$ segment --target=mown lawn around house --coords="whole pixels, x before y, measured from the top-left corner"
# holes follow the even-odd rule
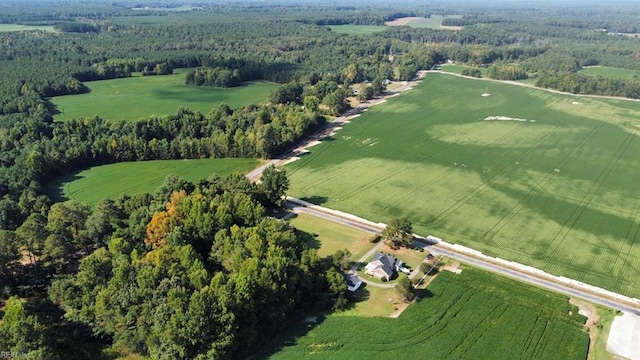
[[[163,182],[167,175],[174,174],[186,180],[194,182],[206,178],[212,174],[224,176],[234,173],[245,173],[255,167],[259,162],[254,159],[199,159],[195,160],[166,160],[135,162],[127,162],[98,166],[63,176],[46,185],[46,192],[56,201],[71,199],[93,205],[97,204],[101,199],[108,198],[114,199],[123,194],[153,193]]]
[[[128,120],[133,121],[147,118],[151,116],[162,116],[176,113],[179,107],[184,107],[206,114],[224,102],[232,108],[244,106],[252,103],[256,104],[264,102],[272,91],[278,88],[278,84],[267,82],[251,82],[234,88],[221,88],[185,85],[185,75],[191,69],[175,69],[173,75],[151,76],[135,76],[128,78],[86,82],[85,85],[91,89],[89,93],[73,95],[58,96],[50,99],[59,113],[53,116],[56,121],[64,121],[79,117],[90,118],[98,116],[108,120]]]
[[[370,233],[307,214],[301,213],[296,215],[288,221],[292,225],[298,229],[305,232],[314,239],[310,239],[312,247],[317,249],[319,256],[323,257],[332,255],[339,250],[347,249],[352,254],[351,259],[355,261],[365,254],[369,249],[375,245],[368,241],[375,235]]]
[[[407,308],[398,318],[347,316],[340,314],[330,315],[316,326],[310,325],[307,333],[295,338],[284,339],[281,345],[274,348],[271,359],[292,359],[311,358],[334,359],[396,359],[400,357],[408,359],[430,358],[437,359],[545,359],[582,360],[586,359],[590,339],[583,325],[585,318],[577,313],[577,308],[569,304],[567,297],[528,286],[481,270],[465,267],[460,275],[447,272],[440,273],[423,293],[421,299]]]
[[[462,78],[442,73],[429,73],[422,83],[353,119],[327,141],[315,146],[302,158],[285,166],[291,181],[289,195],[300,198],[323,199],[323,206],[355,214],[376,222],[387,222],[394,217],[405,216],[413,222],[415,232],[421,235],[431,234],[453,243],[459,243],[484,252],[631,296],[640,297],[640,212],[640,141],[639,136],[640,102],[561,95],[541,90],[497,82]]]
[[[393,288],[381,288],[364,284],[363,284],[354,295],[355,299],[350,308],[344,311],[338,312],[331,316],[365,317],[388,317],[394,310],[395,306],[400,300],[396,290]],[[357,318],[355,321],[359,321]]]

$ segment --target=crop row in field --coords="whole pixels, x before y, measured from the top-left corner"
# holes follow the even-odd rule
[[[577,309],[569,304],[566,297],[554,294],[479,270],[465,268],[460,276],[444,271],[431,283],[423,298],[411,306],[397,319],[383,318],[369,318],[332,315],[307,333],[273,355],[274,359],[296,359],[311,356],[322,358],[356,359],[369,358],[382,359],[413,358],[456,359],[505,359],[528,358],[557,359],[585,359],[588,350],[589,338],[583,327],[584,317],[577,315]]]
[[[632,296],[640,296],[640,214],[640,183],[636,180],[640,169],[640,142],[637,135],[640,103],[618,100],[576,97],[495,82],[462,78],[431,72],[416,88],[369,110],[349,123],[329,141],[313,147],[308,155],[286,166],[291,178],[290,195],[301,198],[325,199],[324,206],[356,214],[372,220],[386,222],[396,216],[407,216],[418,234],[433,234],[453,243],[460,243],[493,255],[516,261]]]
[[[254,103],[260,103],[266,100],[270,92],[278,88],[277,84],[265,82],[254,82],[237,87],[224,89],[220,88],[191,86],[185,85],[185,74],[190,69],[176,69],[172,75],[154,76],[137,76],[129,78],[86,82],[91,92],[83,94],[59,96],[51,99],[59,113],[53,117],[57,121],[66,121],[74,118],[99,116],[109,120],[140,120],[153,115],[160,116],[176,113],[179,107],[186,107],[206,114],[223,102],[234,108]]]
[[[97,204],[101,199],[108,198],[114,199],[123,194],[153,193],[163,182],[167,175],[174,174],[188,181],[196,182],[214,173],[223,176],[233,173],[244,173],[256,166],[258,161],[252,159],[199,159],[195,160],[170,160],[118,163],[94,167],[60,177],[47,185],[47,192],[55,201],[71,199],[93,205]]]

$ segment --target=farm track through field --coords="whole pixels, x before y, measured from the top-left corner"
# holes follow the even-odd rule
[[[444,177],[434,178],[422,183],[424,185],[421,187],[417,187],[413,190],[408,192],[403,196],[399,196],[396,200],[389,202],[388,207],[392,207],[403,204],[409,199],[413,198],[414,195],[420,192],[425,188],[436,183],[453,175],[453,172],[448,172]],[[467,138],[471,135],[478,129],[479,129],[488,125],[485,123],[479,122],[477,125],[462,133],[461,141]],[[429,159],[433,159],[435,158],[449,148],[456,145],[454,142],[447,143],[438,150],[430,154]],[[449,124],[444,124],[436,129],[436,131],[447,127]]]
[[[553,243],[556,243],[550,254],[555,253],[560,246],[566,244],[566,239],[570,232],[573,230],[576,223],[582,216],[587,208],[591,203],[595,195],[622,157],[631,143],[635,138],[637,134],[629,134],[621,146],[617,149],[612,158],[598,176],[592,183],[589,189],[584,196],[580,203],[576,205],[571,215],[556,236],[560,235],[561,232],[565,232],[557,242],[555,236],[549,244],[550,247]],[[615,261],[616,261],[620,258],[619,253]],[[614,265],[611,269],[615,269],[615,262]],[[619,284],[617,284],[617,289],[619,290]]]
[[[640,271],[640,270],[629,261],[629,257],[631,252],[632,247],[636,242],[638,238],[638,234],[640,233],[640,209],[639,207],[633,219],[634,220],[627,233],[625,237],[625,241],[621,244],[618,252],[616,258],[612,267],[614,274],[622,275],[623,272],[632,269],[636,272]],[[620,269],[616,271],[616,267],[620,259],[622,261],[622,265],[617,269]],[[628,286],[632,286],[632,284],[624,284]],[[625,246],[627,248],[626,253],[624,250]],[[633,231],[633,234],[630,238],[630,235]],[[624,253],[624,259],[622,259],[623,255]],[[635,232],[633,230],[635,226]]]
[[[623,261],[623,266],[620,267],[618,274],[624,270],[628,270],[628,268],[633,268],[637,273],[638,269],[632,265],[628,260],[632,247],[635,243],[637,238],[640,231],[640,208],[638,208],[634,214],[632,223],[629,228],[625,236],[625,240],[621,244],[612,268],[615,272],[619,260]],[[627,249],[626,252],[623,250],[626,245]],[[634,139],[638,135],[634,133]],[[627,144],[627,148],[631,144]],[[622,258],[624,253],[624,260]],[[633,232],[633,234],[630,238],[630,236]],[[635,228],[635,231],[632,230]]]
[[[543,190],[545,185],[557,175],[557,172],[551,170],[542,179],[533,186],[525,196],[521,198],[507,214],[486,232],[485,237],[492,237],[498,234],[518,214],[526,205],[526,203],[534,193]],[[568,154],[556,165],[556,169],[563,167],[579,147],[575,148]],[[589,140],[593,134],[595,134],[598,128],[596,128],[583,140],[582,144]],[[550,132],[550,134],[537,143],[536,148],[554,134]],[[533,148],[524,154],[527,155],[535,149]],[[525,228],[520,228],[516,235],[520,233]],[[557,127],[557,129],[561,129],[564,125]]]
[[[636,99],[623,97],[600,95],[580,94],[576,94],[568,92],[564,92],[557,90],[535,86],[535,85],[513,81],[498,80],[486,78],[477,78],[454,73],[439,71],[441,70],[429,70],[426,72],[435,73],[439,73],[446,74],[463,78],[473,80],[494,82],[498,83],[514,85],[548,92],[556,94],[589,98],[619,100],[636,102],[640,102],[640,99]]]
[[[489,185],[489,181],[504,173],[504,171],[510,167],[509,165],[505,165],[499,170],[495,172],[479,185],[471,191],[455,202],[448,208],[443,211],[439,214],[435,216],[432,222],[433,225],[439,225],[449,216],[463,206],[469,201],[485,190]],[[488,148],[474,154],[476,155],[470,159],[472,160],[476,159],[492,149]],[[518,127],[500,137],[499,141],[509,137],[514,133],[518,131]]]
[[[486,314],[479,314],[485,316],[479,319],[479,323],[473,324],[472,329],[461,343],[461,344],[454,349],[449,355],[454,355],[454,353],[459,353],[454,357],[461,358],[471,350],[476,343],[478,343],[491,327],[494,323],[486,320],[488,318],[497,315],[497,319],[494,321],[499,321],[505,314],[508,308],[505,303],[495,303],[493,307],[490,308],[486,306],[481,307],[482,310],[487,309]],[[473,314],[477,316],[478,314]]]
[[[618,163],[626,151],[631,143],[635,138],[637,134],[629,134],[621,146],[616,152],[611,160],[607,164],[603,170],[593,182],[591,186],[583,198],[580,202],[580,212],[571,224],[571,228],[582,214],[588,205],[590,205],[593,198],[612,171]]]
[[[528,336],[527,345],[523,350],[521,354],[521,359],[529,358],[533,358],[533,356],[526,356],[530,349],[533,351],[537,348],[548,322],[542,317],[538,317]],[[540,336],[537,336],[536,329],[538,328],[538,324],[544,320],[544,329],[540,332]]]
[[[436,216],[433,221],[434,226],[439,224],[456,211],[463,206],[470,200],[474,198],[492,184],[491,181],[499,176],[502,176],[507,170],[511,168],[511,163],[505,163],[504,166],[487,178],[478,186],[470,192],[465,195],[464,197],[453,204],[447,209]],[[532,147],[527,150],[516,158],[518,161],[523,159],[534,151],[537,146],[547,140],[550,136],[554,135],[551,131],[550,134],[545,137],[536,144],[536,147]],[[512,133],[517,131],[519,129],[514,127],[514,131],[506,134],[499,139],[502,140],[509,137]],[[491,150],[489,147],[483,151],[476,153],[476,158]],[[556,127],[560,130],[564,125]],[[441,221],[437,221],[440,217]]]
[[[597,127],[593,128],[591,132],[580,142],[578,146],[573,147],[571,151],[556,165],[556,168],[561,169],[577,152],[580,149],[606,124],[602,123]],[[561,228],[546,246],[542,254],[546,254],[553,244],[558,239],[558,235],[565,229],[567,224],[577,209],[575,206],[574,210],[570,216],[566,218]],[[571,228],[567,228],[567,232],[571,231]],[[565,234],[562,238],[563,238],[567,235]],[[555,245],[554,249],[558,247]],[[572,223],[575,223],[575,219]],[[554,174],[553,173],[552,178]]]

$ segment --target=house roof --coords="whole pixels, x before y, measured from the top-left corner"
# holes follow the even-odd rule
[[[379,261],[375,261],[368,264],[372,265],[369,271],[378,276],[384,276],[388,278],[390,278],[393,274],[393,268],[386,266],[385,266]]]
[[[382,252],[377,252],[371,262],[372,263],[376,261],[380,261],[384,267],[387,267],[391,269],[391,273],[395,268],[398,261],[396,257],[386,254]]]
[[[357,275],[353,274],[346,274],[345,277],[346,282],[349,287],[353,287],[354,286],[359,282],[361,282],[361,280]]]
[[[365,269],[370,272],[374,273],[378,276],[383,276],[389,278],[393,275],[394,270],[403,263],[393,256],[381,252],[377,252],[372,260],[366,265]]]

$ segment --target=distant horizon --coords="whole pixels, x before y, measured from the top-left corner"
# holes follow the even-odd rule
[[[203,4],[232,4],[240,6],[252,3],[269,4],[283,4],[302,5],[309,4],[335,6],[365,5],[369,8],[392,8],[405,5],[416,6],[423,8],[437,6],[453,7],[459,4],[486,5],[511,4],[526,7],[541,5],[547,7],[563,7],[569,5],[578,5],[583,6],[587,4],[591,6],[608,7],[618,4],[634,4],[640,6],[638,0],[615,0],[604,3],[598,0],[563,0],[559,1],[545,0],[454,0],[437,0],[426,3],[421,0],[402,0],[392,3],[372,3],[367,0],[255,0],[247,0],[240,3],[236,0],[5,0],[0,7],[6,7],[17,4],[21,5],[32,4],[69,4],[73,5],[80,4],[127,5],[133,7],[140,7],[158,5],[190,5],[199,6]]]

